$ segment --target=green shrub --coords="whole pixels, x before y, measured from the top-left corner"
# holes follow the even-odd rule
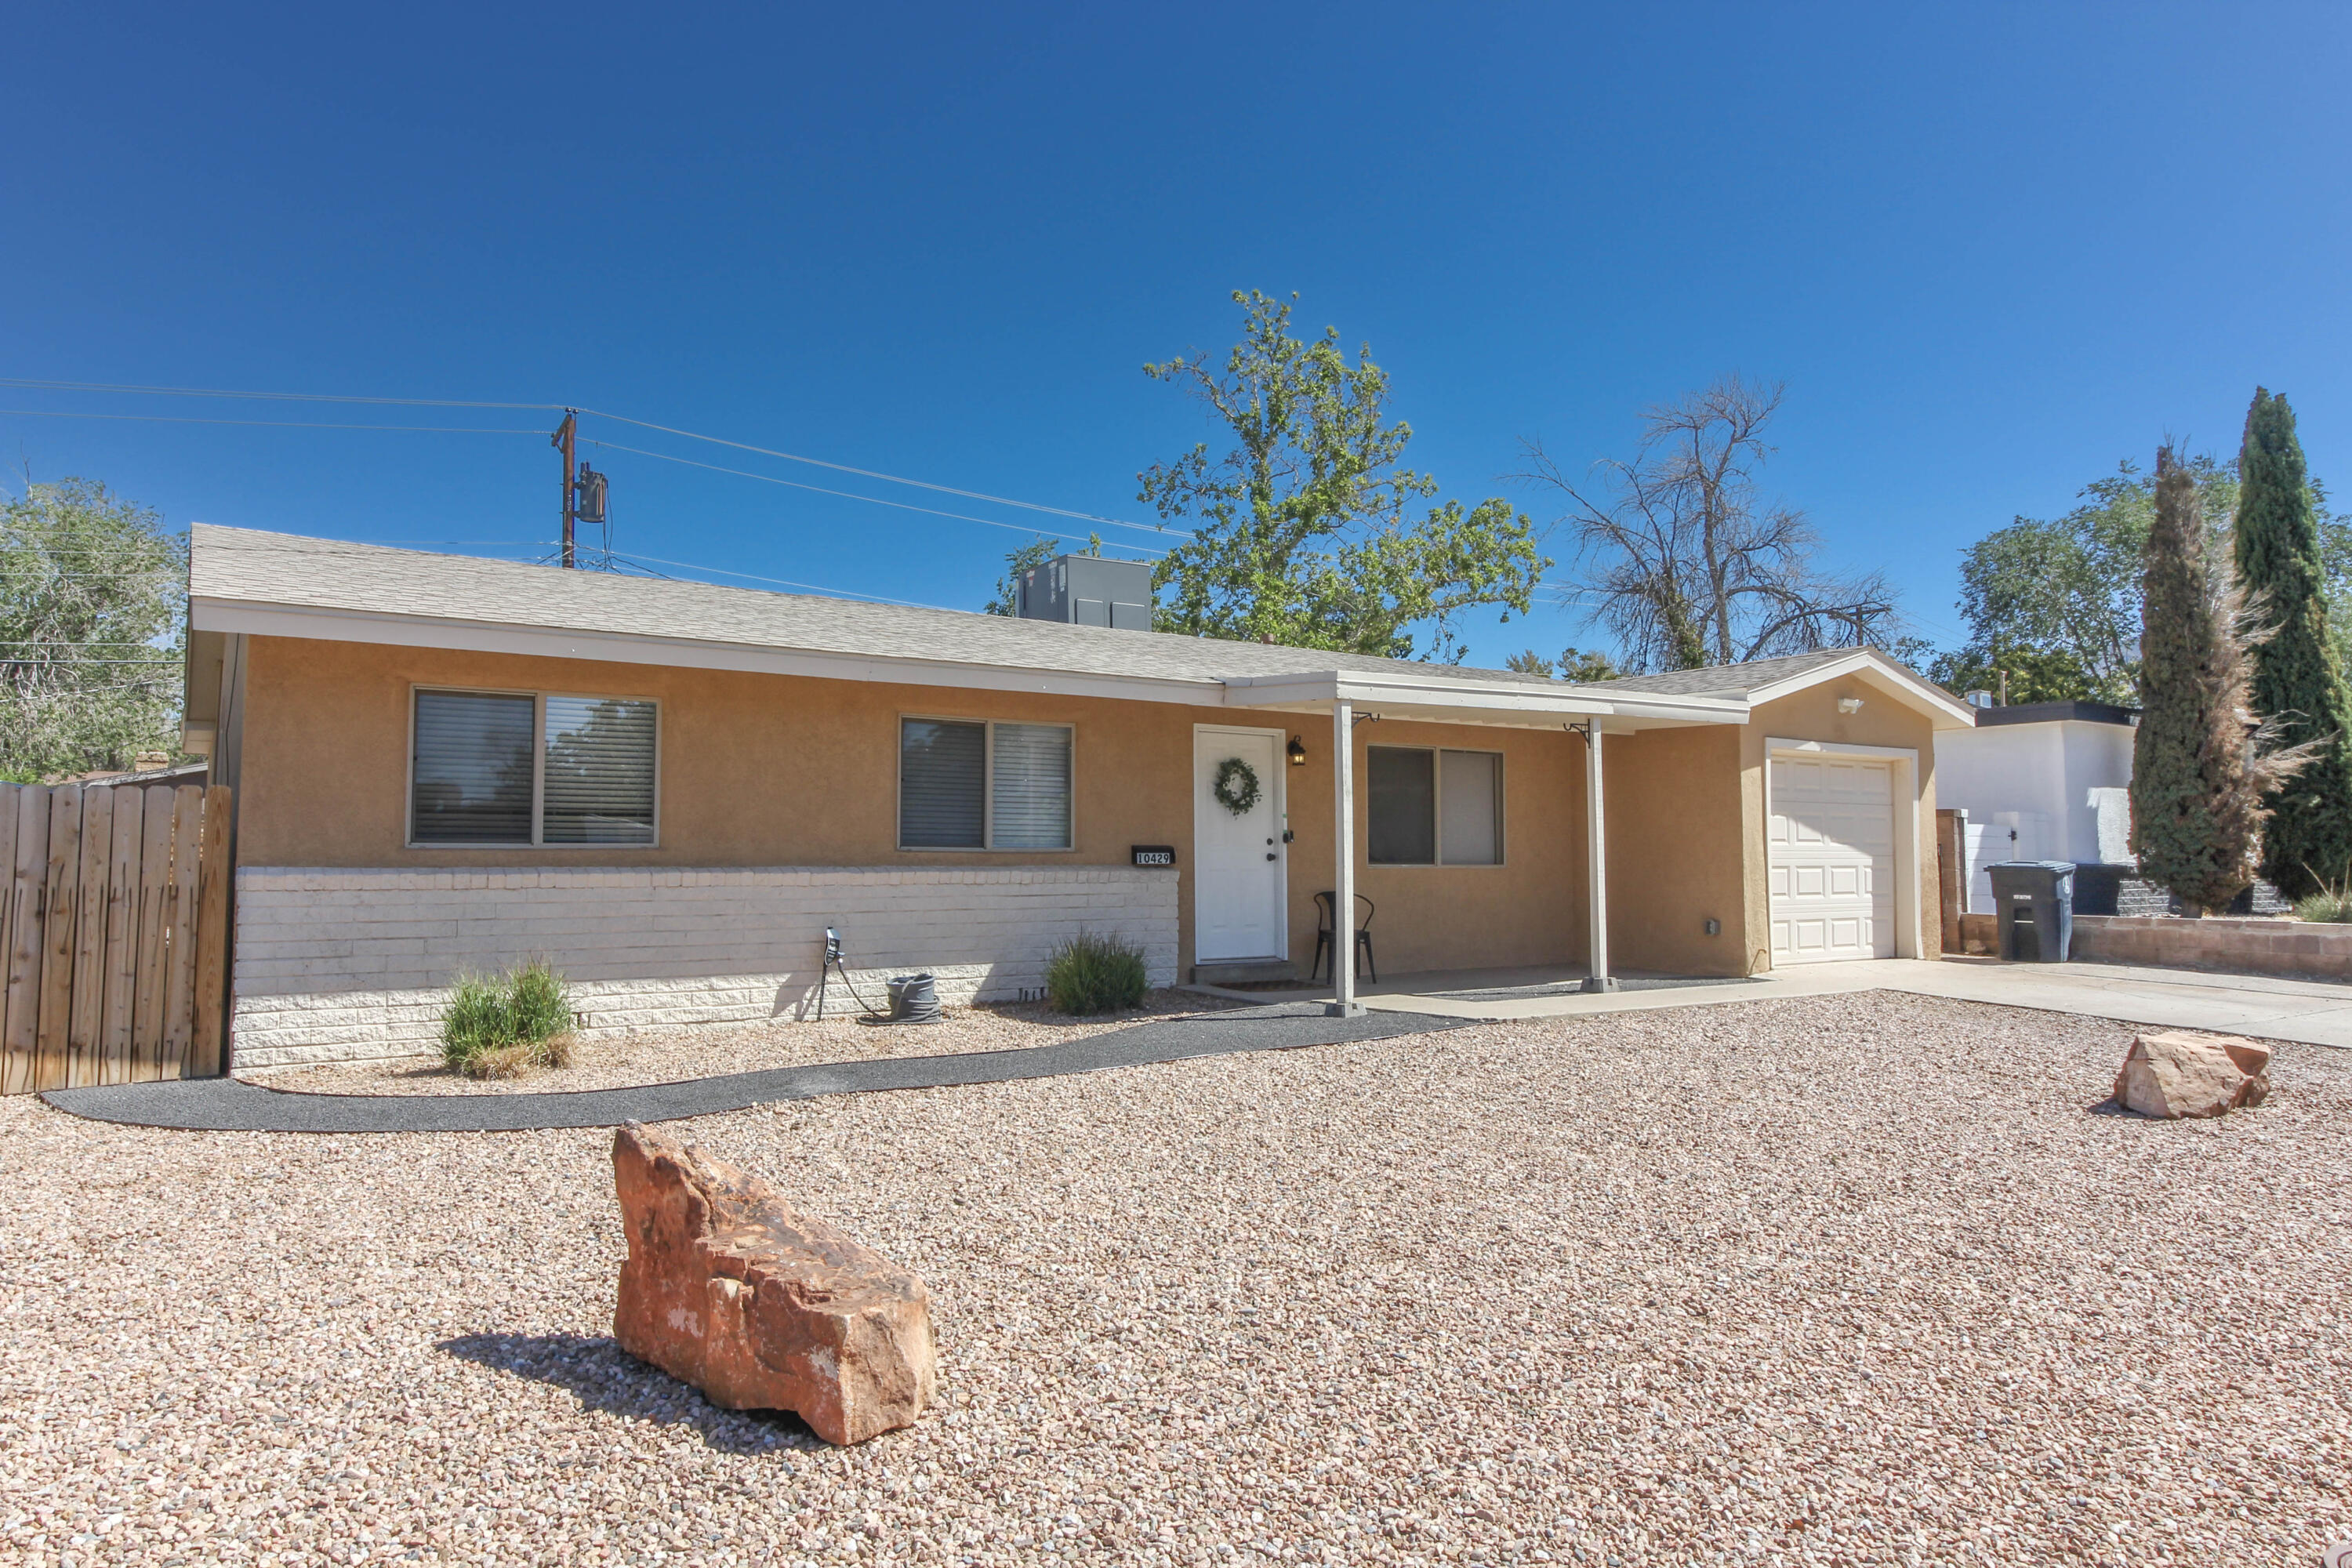
[[[1056,1011],[1072,1015],[1098,1014],[1139,1006],[1149,986],[1142,950],[1114,936],[1103,937],[1082,932],[1055,950],[1049,959],[1045,979],[1046,998]]]
[[[2352,888],[2326,889],[2298,900],[2294,907],[2297,918],[2305,921],[2329,923],[2352,923]]]
[[[508,1078],[539,1066],[563,1067],[571,1062],[572,1017],[567,984],[543,961],[534,960],[509,970],[503,976],[461,975],[455,985],[443,1025],[442,1042],[444,1062],[454,1070],[475,1078]]]

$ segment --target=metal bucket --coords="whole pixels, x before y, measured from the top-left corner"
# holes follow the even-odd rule
[[[941,1021],[941,1012],[936,991],[935,977],[930,972],[891,977],[886,983],[889,999],[889,1019],[895,1023],[931,1024]]]

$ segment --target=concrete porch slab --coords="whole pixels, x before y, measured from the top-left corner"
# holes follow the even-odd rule
[[[1980,958],[1948,957],[1939,961],[1890,960],[1796,966],[1744,981],[1676,981],[1671,977],[1628,974],[1625,989],[1608,994],[1583,994],[1572,988],[1584,976],[1581,968],[1501,969],[1409,975],[1360,987],[1359,997],[1368,1007],[1489,1021],[1653,1010],[1765,999],[1889,990],[2157,1026],[2245,1034],[2279,1040],[2352,1048],[2352,984],[2105,963],[2015,964]],[[1253,1003],[1319,1000],[1331,995],[1328,986],[1249,992],[1202,986],[1194,989]]]

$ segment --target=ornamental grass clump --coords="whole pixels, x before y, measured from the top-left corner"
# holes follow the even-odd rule
[[[2303,921],[2321,923],[2352,923],[2352,886],[2323,886],[2321,890],[2299,900],[2294,906],[2295,916]]]
[[[1058,947],[1049,958],[1045,978],[1046,999],[1056,1011],[1070,1015],[1094,1015],[1139,1006],[1149,986],[1143,950],[1115,936],[1106,937],[1082,932]]]
[[[572,1016],[567,984],[546,962],[535,960],[510,969],[503,976],[463,975],[457,981],[443,1024],[442,1047],[445,1063],[455,1071],[477,1079],[512,1078],[537,1067],[561,1068],[571,1064]]]

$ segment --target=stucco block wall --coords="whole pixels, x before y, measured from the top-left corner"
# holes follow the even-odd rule
[[[1308,760],[1271,783],[1295,840],[1285,847],[1290,953],[1303,967],[1315,944],[1314,891],[1332,886],[1332,731],[1328,716],[1027,692],[987,691],[253,636],[247,642],[238,850],[243,866],[417,869],[470,868],[989,868],[1007,865],[1007,854],[897,848],[897,749],[899,715],[1070,723],[1075,731],[1074,849],[1050,855],[1020,851],[1020,863],[1127,868],[1133,844],[1173,845],[1186,892],[1179,899],[1178,977],[1192,964],[1194,726],[1259,728],[1302,739]],[[1374,930],[1382,974],[1477,965],[1579,962],[1583,955],[1582,742],[1560,731],[1381,721],[1357,727],[1359,888],[1381,906]],[[643,848],[408,849],[404,831],[410,690],[418,685],[655,698],[661,705],[659,844]],[[1455,746],[1505,753],[1505,866],[1376,868],[1364,864],[1363,751],[1373,743]]]
[[[1019,866],[924,869],[859,868],[729,869],[566,868],[434,870],[245,868],[238,872],[233,1047],[237,1069],[432,1052],[447,987],[456,975],[546,955],[572,980],[587,1032],[795,1016],[814,1003],[825,926],[840,930],[858,989],[880,1005],[882,978],[919,967],[936,972],[948,1002],[1006,1000],[1038,992],[1052,948],[1081,930],[1121,935],[1143,947],[1154,985],[1176,980],[1181,872],[1123,868]]]

